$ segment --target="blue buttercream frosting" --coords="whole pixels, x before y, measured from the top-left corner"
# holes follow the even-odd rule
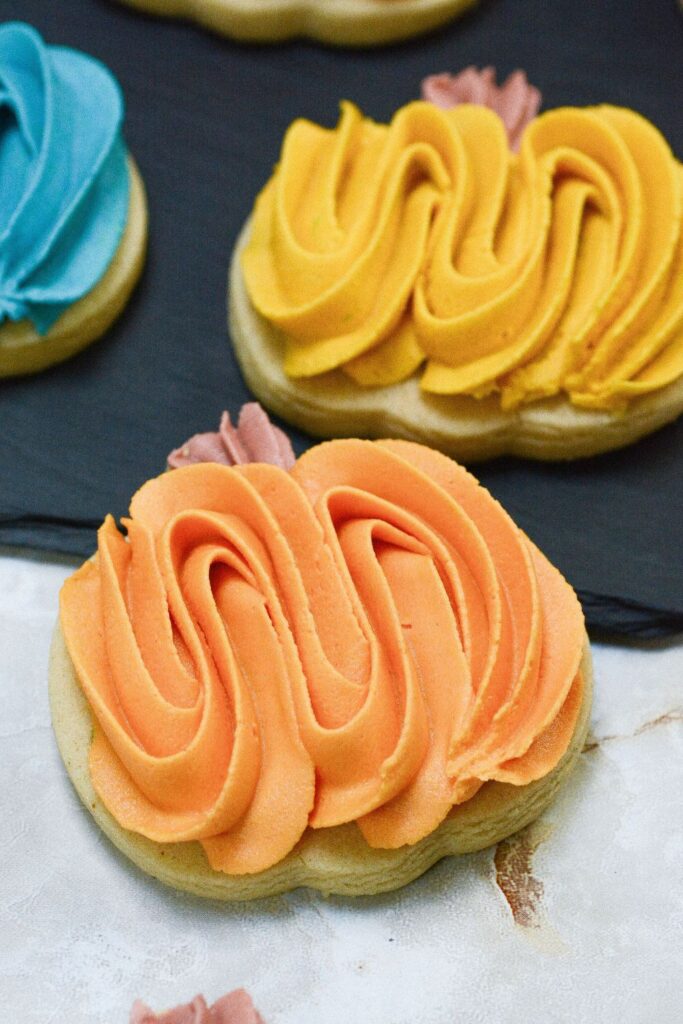
[[[0,27],[0,321],[29,319],[40,334],[45,334],[63,312],[89,292],[106,271],[120,243],[128,216],[129,176],[122,134],[123,100],[118,84],[108,70],[96,60],[72,49],[46,45],[39,34],[27,24],[12,22]]]

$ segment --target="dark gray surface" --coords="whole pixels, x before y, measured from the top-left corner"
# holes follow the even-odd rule
[[[224,407],[235,411],[249,396],[231,353],[225,326],[226,273],[233,242],[277,156],[283,132],[297,115],[333,125],[340,97],[353,99],[372,117],[388,120],[397,107],[417,96],[424,74],[493,62],[503,74],[522,66],[544,93],[544,106],[609,102],[632,106],[656,122],[679,154],[683,153],[683,20],[674,0],[603,0],[589,5],[572,0],[485,0],[471,14],[437,34],[397,47],[367,52],[335,51],[304,42],[275,47],[238,46],[187,25],[145,17],[108,0],[0,0],[0,20],[20,17],[36,26],[50,42],[72,45],[100,57],[120,79],[127,101],[127,139],[148,187],[151,237],[147,268],[132,302],[106,338],[73,360],[37,377],[0,383],[0,543],[87,555],[95,545],[94,529],[107,511],[122,515],[134,490],[163,467],[166,453],[192,432],[213,427]],[[478,475],[581,593],[590,625],[604,630],[644,637],[683,630],[683,420],[621,453],[566,465],[539,465],[506,458],[476,469]],[[298,451],[312,442],[300,434],[293,435]]]

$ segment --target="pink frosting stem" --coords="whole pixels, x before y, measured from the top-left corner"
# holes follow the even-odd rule
[[[267,414],[257,402],[244,404],[240,411],[237,426],[233,426],[228,411],[223,413],[218,431],[194,435],[168,455],[168,468],[177,468],[200,462],[218,462],[229,466],[242,465],[253,462],[266,462],[288,470],[295,463],[295,456],[289,439],[285,433],[271,422]]]
[[[221,998],[209,1008],[201,995],[195,997],[191,1003],[181,1005],[160,1014],[155,1013],[141,1001],[136,1001],[131,1009],[130,1024],[266,1024],[255,1007],[248,993],[243,989],[238,989]]]
[[[422,82],[422,98],[446,110],[463,102],[486,106],[495,111],[502,119],[507,132],[511,149],[516,151],[519,147],[524,129],[537,114],[542,100],[540,91],[528,82],[526,75],[522,70],[514,71],[501,86],[496,85],[496,70],[490,66],[480,70],[472,65],[455,75],[445,73],[429,76]]]

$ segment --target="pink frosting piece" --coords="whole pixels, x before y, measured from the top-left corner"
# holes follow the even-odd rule
[[[130,1024],[266,1024],[254,1006],[249,994],[243,989],[238,989],[221,998],[209,1008],[201,994],[190,1002],[159,1014],[155,1013],[139,1000],[135,1002],[131,1011]]]
[[[167,460],[169,468],[177,468],[202,462],[218,462],[229,466],[242,465],[253,462],[269,463],[285,469],[291,468],[296,459],[289,439],[285,433],[271,422],[267,414],[257,402],[244,404],[239,414],[237,427],[233,426],[228,411],[223,413],[218,431],[194,435],[181,446],[170,453]]]
[[[480,70],[472,65],[455,75],[445,73],[429,76],[422,82],[422,98],[446,110],[463,102],[487,106],[500,116],[506,128],[511,149],[517,151],[525,128],[538,112],[542,99],[540,91],[528,82],[526,75],[522,70],[514,71],[500,87],[496,83],[496,72],[492,66]]]

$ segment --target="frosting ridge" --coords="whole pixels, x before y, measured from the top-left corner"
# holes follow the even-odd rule
[[[63,311],[90,291],[108,267],[118,247],[128,217],[129,177],[122,134],[123,102],[120,89],[109,71],[95,59],[65,47],[47,46],[37,32],[25,23],[11,22],[0,27],[0,107],[4,109],[0,133],[0,319],[29,319],[41,335],[47,332]]]
[[[288,471],[262,463],[230,468],[202,462],[149,481],[133,498],[126,542],[109,517],[99,532],[97,561],[86,563],[63,587],[60,610],[67,647],[96,722],[89,766],[94,787],[120,825],[160,842],[200,840],[213,868],[234,874],[258,872],[284,859],[308,827],[323,828],[355,820],[371,847],[393,848],[418,842],[490,779],[523,785],[552,771],[569,745],[584,692],[579,666],[584,643],[583,616],[573,591],[470,474],[442,455],[411,443],[345,440],[316,446]]]
[[[667,385],[683,373],[683,170],[658,130],[634,111],[608,106],[557,109],[537,116],[524,130],[519,155],[510,152],[504,124],[493,110],[465,103],[447,110],[416,101],[399,110],[389,125],[375,124],[346,102],[336,130],[297,120],[288,130],[276,172],[258,198],[241,264],[249,297],[258,312],[283,334],[285,372],[292,378],[313,377],[340,369],[362,387],[382,387],[420,372],[424,392],[481,397],[498,392],[503,409],[563,393],[577,406],[621,410],[632,398]]]

